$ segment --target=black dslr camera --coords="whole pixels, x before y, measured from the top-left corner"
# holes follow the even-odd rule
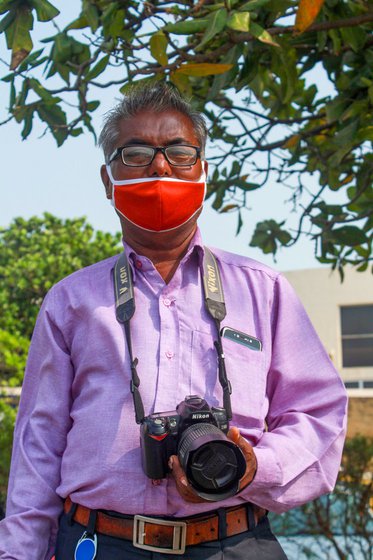
[[[141,437],[142,461],[144,472],[149,478],[156,479],[165,478],[169,471],[168,464],[169,457],[173,454],[177,455],[190,483],[198,495],[208,500],[217,501],[225,499],[235,494],[239,487],[239,481],[245,472],[246,468],[246,462],[241,449],[226,437],[228,430],[228,423],[226,409],[210,407],[203,398],[194,395],[187,397],[176,407],[176,411],[165,413],[155,413],[145,417],[141,426]]]

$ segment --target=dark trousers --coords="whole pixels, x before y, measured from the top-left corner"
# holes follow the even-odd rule
[[[177,555],[152,552],[133,547],[130,541],[102,535],[98,533],[97,538],[98,543],[96,560],[180,560],[184,557],[188,560],[288,560],[280,545],[271,531],[268,518],[264,517],[254,529],[228,538],[199,545],[187,547],[184,555]],[[55,556],[56,560],[74,560],[75,547],[86,528],[75,522],[69,523],[67,515],[62,515],[60,522]]]

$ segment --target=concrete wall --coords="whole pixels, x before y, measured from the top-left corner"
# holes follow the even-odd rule
[[[294,288],[301,300],[307,312],[327,351],[344,381],[373,380],[373,367],[353,368],[342,368],[342,348],[340,310],[340,306],[373,304],[373,276],[370,272],[360,273],[352,269],[346,269],[346,275],[343,283],[340,282],[339,274],[328,269],[318,268],[317,269],[295,270],[284,273]],[[349,398],[348,437],[360,434],[373,437],[373,389],[348,389]]]
[[[340,282],[339,274],[323,268],[314,269],[298,270],[286,272],[285,275],[295,289],[310,317],[328,353],[345,381],[363,380],[373,380],[373,367],[353,368],[342,368],[342,350],[340,312],[340,306],[373,304],[373,276],[368,270],[365,274],[357,272],[353,269],[347,269],[344,282]]]

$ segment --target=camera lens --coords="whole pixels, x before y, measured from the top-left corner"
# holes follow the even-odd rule
[[[235,494],[239,486],[239,481],[246,469],[246,462],[240,448],[227,438],[221,430],[212,424],[200,423],[188,427],[183,433],[180,439],[178,451],[179,459],[189,481],[200,497],[213,501],[217,501],[225,499]]]

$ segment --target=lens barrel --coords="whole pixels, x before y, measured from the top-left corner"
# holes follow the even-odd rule
[[[246,471],[246,461],[240,448],[226,437],[224,433],[214,425],[207,423],[199,423],[189,426],[183,433],[178,444],[178,457],[190,483],[200,497],[212,501],[220,501],[236,494],[239,487],[239,481]]]

